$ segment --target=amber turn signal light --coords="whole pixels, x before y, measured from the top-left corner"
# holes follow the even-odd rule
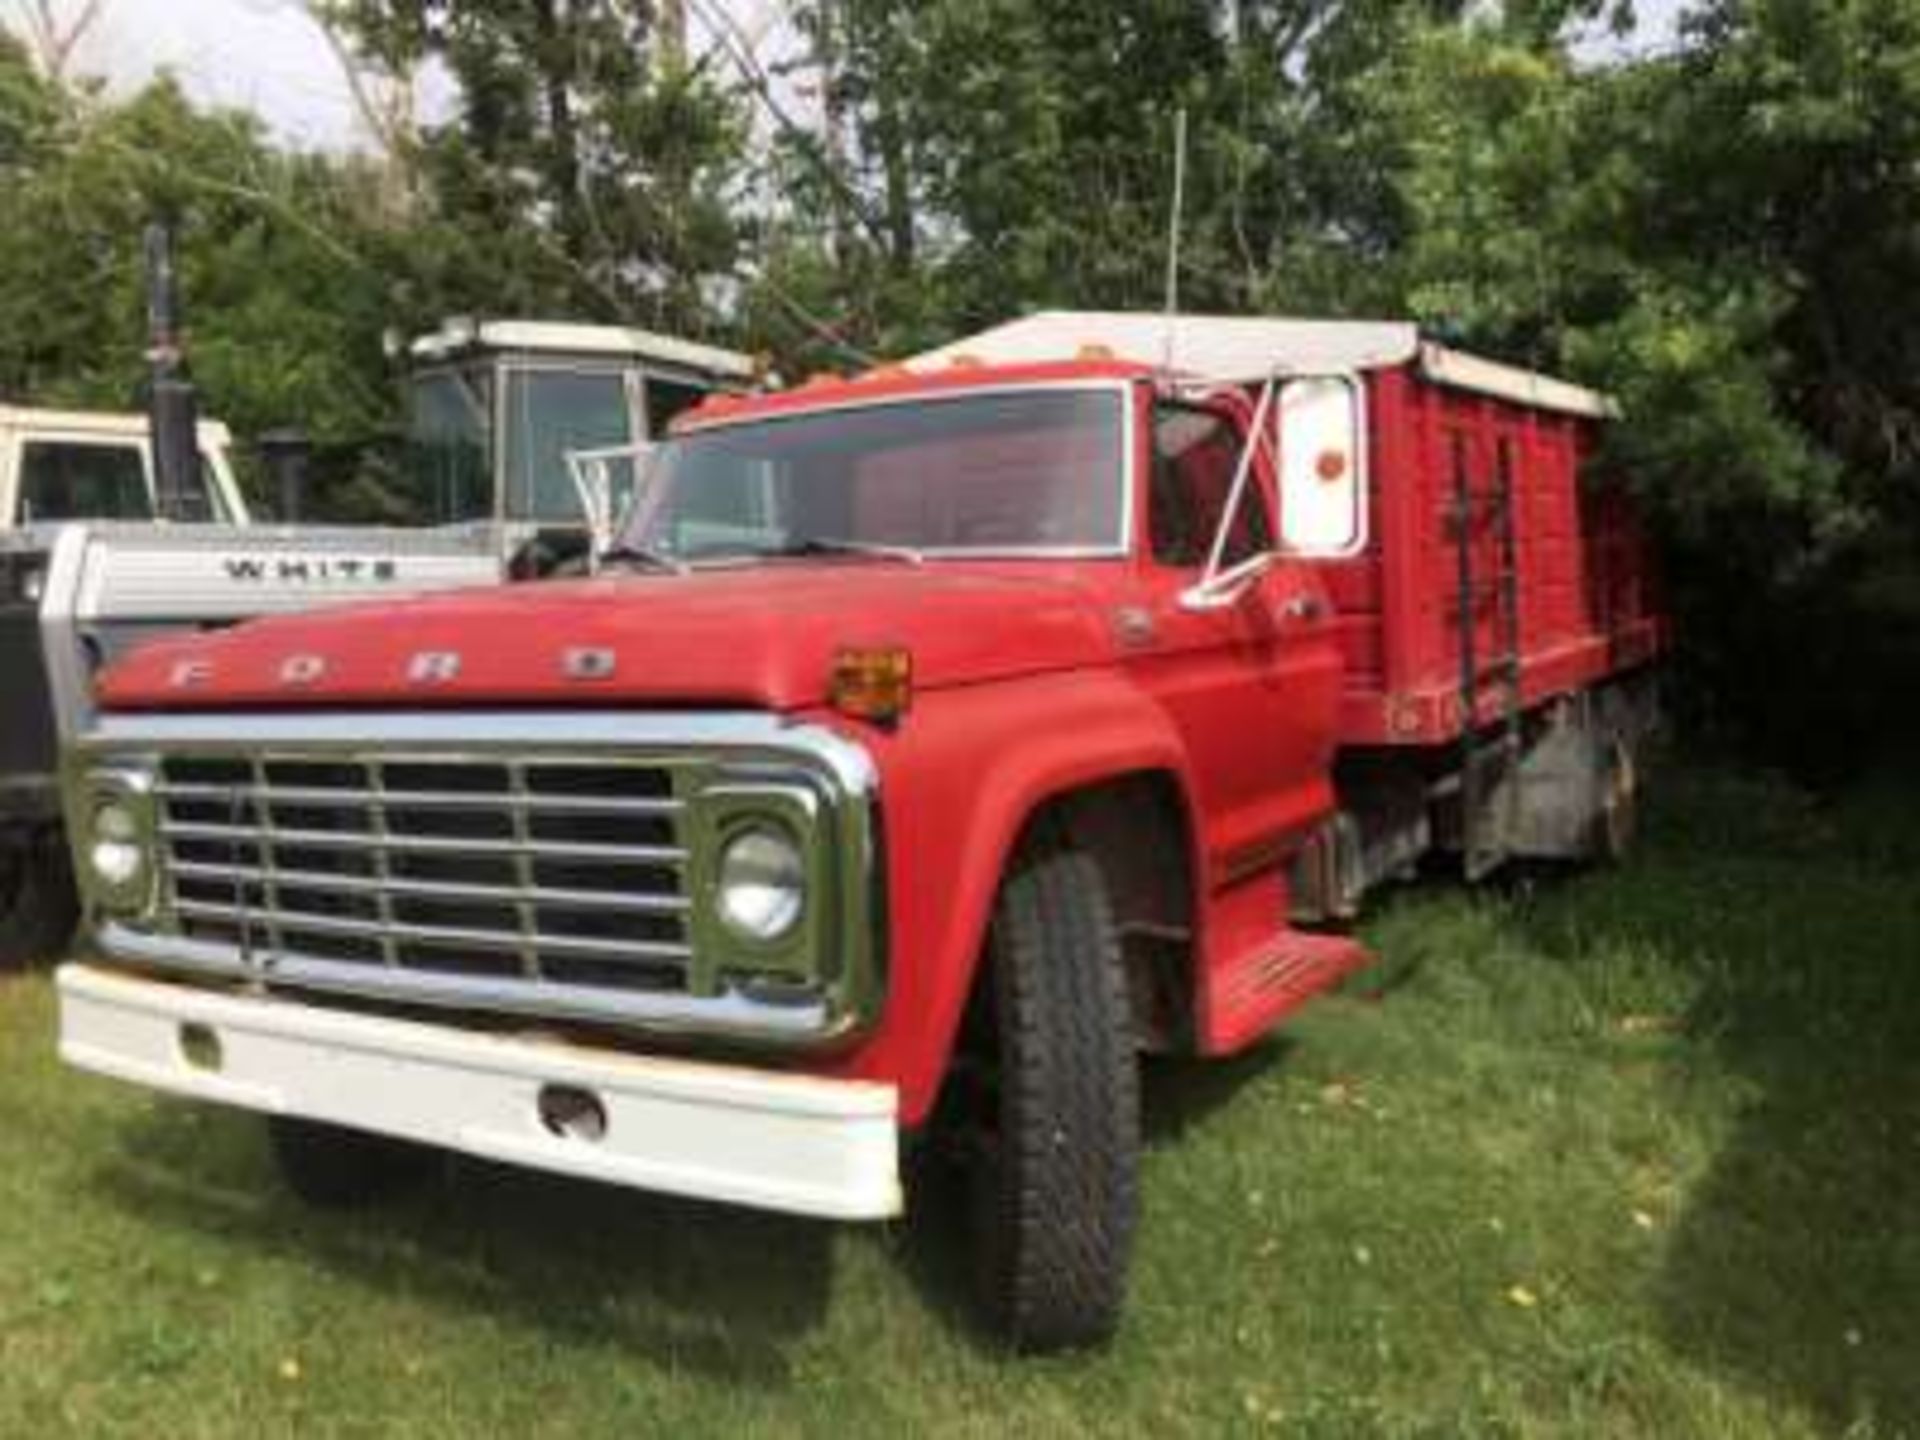
[[[835,656],[828,695],[832,707],[844,715],[884,723],[895,721],[908,710],[911,698],[911,655],[905,648],[890,647],[882,648],[842,648]]]

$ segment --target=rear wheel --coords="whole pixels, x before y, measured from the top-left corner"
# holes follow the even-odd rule
[[[1638,828],[1639,775],[1632,748],[1625,736],[1613,735],[1602,741],[1600,802],[1595,816],[1592,849],[1593,857],[1602,864],[1619,864],[1631,851]]]
[[[435,1150],[392,1138],[296,1117],[272,1116],[267,1120],[270,1145],[278,1171],[290,1190],[306,1203],[325,1208],[349,1208],[367,1204],[419,1184],[430,1177],[442,1159]]]
[[[968,1126],[972,1239],[979,1296],[994,1326],[1024,1350],[1051,1350],[1092,1344],[1111,1336],[1120,1314],[1136,1217],[1140,1139],[1138,1065],[1115,924],[1102,875],[1092,859],[1051,834],[1029,845],[1002,887],[992,922],[982,986],[969,1022],[964,1123]]]
[[[17,833],[0,838],[0,972],[37,961],[56,957],[71,940],[78,918],[78,903],[63,841],[57,831],[40,834]]]

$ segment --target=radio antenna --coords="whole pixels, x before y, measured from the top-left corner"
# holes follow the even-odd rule
[[[1178,311],[1179,253],[1184,200],[1184,186],[1187,140],[1187,110],[1182,106],[1176,110],[1175,126],[1173,191],[1169,225],[1165,297],[1166,324],[1163,342],[1162,367],[1168,371],[1172,369],[1175,340],[1176,318]]]

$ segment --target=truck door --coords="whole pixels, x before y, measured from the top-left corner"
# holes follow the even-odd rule
[[[1198,609],[1190,601],[1223,518],[1241,454],[1245,407],[1231,403],[1196,404],[1158,399],[1152,402],[1143,565],[1145,604],[1121,642],[1136,650],[1140,676],[1178,728],[1185,743],[1216,881],[1274,864],[1332,805],[1330,770],[1339,696],[1340,657],[1330,638],[1325,588],[1309,564],[1276,556],[1227,603]],[[1274,552],[1271,463],[1262,455],[1235,516],[1223,557],[1227,566]]]

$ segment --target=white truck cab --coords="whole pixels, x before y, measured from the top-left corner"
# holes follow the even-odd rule
[[[582,524],[581,501],[565,458],[571,453],[624,451],[661,435],[673,417],[716,389],[743,389],[756,379],[756,362],[748,355],[633,327],[523,320],[455,320],[412,342],[409,355],[406,475],[419,522],[442,525],[490,521],[511,535]],[[631,475],[612,477],[616,511],[625,499]]]
[[[154,463],[146,415],[0,406],[0,531],[75,521],[153,521],[157,516]],[[230,464],[231,437],[225,425],[207,420],[198,426],[200,460],[198,483],[186,492],[187,519],[227,525],[248,525],[250,517]]]

